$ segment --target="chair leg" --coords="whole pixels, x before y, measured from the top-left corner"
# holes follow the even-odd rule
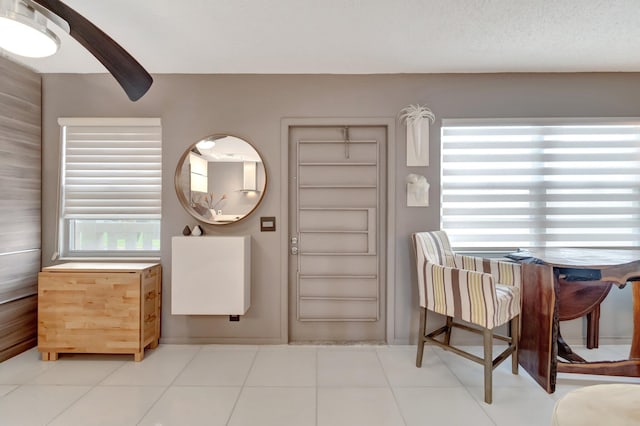
[[[514,350],[511,355],[512,359],[512,373],[517,375],[519,366],[518,360],[519,348],[519,342],[520,316],[518,315],[512,319],[510,323],[511,335],[512,340],[511,345],[514,346]]]
[[[416,367],[420,368],[422,364],[423,353],[424,351],[426,327],[426,308],[422,307],[420,308],[419,331],[417,348]]]
[[[492,382],[493,360],[492,352],[493,344],[493,331],[490,329],[485,329],[483,333],[484,341],[484,401],[488,404],[492,404]]]
[[[446,345],[450,345],[451,331],[452,331],[453,323],[453,318],[449,316],[447,316],[446,321],[446,326],[447,328],[446,333],[444,338],[444,342]]]

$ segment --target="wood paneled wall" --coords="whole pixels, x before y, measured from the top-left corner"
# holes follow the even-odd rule
[[[40,269],[41,257],[41,75],[0,56],[0,343],[0,360],[6,359],[35,345],[36,339],[37,274]]]
[[[0,305],[0,361],[5,360],[37,345],[37,295],[33,295],[6,303]]]

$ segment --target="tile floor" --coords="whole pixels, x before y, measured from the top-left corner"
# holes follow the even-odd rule
[[[494,371],[494,403],[490,405],[483,403],[483,373],[480,365],[436,348],[426,347],[422,369],[415,368],[415,346],[243,346],[217,345],[160,345],[157,349],[148,351],[143,362],[135,363],[131,356],[109,355],[62,355],[57,362],[41,362],[35,348],[0,364],[0,425],[12,426],[47,425],[65,426],[114,425],[186,426],[199,425],[305,426],[450,425],[549,425],[555,401],[572,389],[597,383],[624,382],[640,383],[638,379],[559,374],[557,393],[548,396],[521,368],[518,376],[511,375],[509,359]],[[625,358],[629,346],[602,346],[597,352],[604,357]],[[594,356],[594,351],[573,348],[579,353]]]

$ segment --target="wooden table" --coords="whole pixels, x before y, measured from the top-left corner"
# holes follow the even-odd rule
[[[522,264],[523,284],[522,328],[519,346],[519,364],[550,394],[555,391],[557,372],[640,377],[640,250],[573,249],[569,248],[546,248],[514,253]],[[623,286],[630,281],[633,285],[634,329],[629,359],[614,361],[582,362],[583,361],[565,362],[558,360],[559,340],[564,345],[559,333],[559,306],[564,302],[559,296],[561,283],[575,281],[587,285],[591,282],[595,285],[607,283]],[[567,344],[564,350],[570,349]]]

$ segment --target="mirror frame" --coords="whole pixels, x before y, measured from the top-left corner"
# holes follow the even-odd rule
[[[182,207],[195,219],[206,224],[216,226],[225,226],[235,224],[244,220],[252,214],[259,206],[263,200],[264,196],[267,191],[268,181],[268,174],[264,159],[260,152],[256,149],[254,145],[242,137],[226,133],[214,133],[203,138],[189,145],[179,159],[175,170],[174,179],[175,192]],[[187,158],[192,151],[200,141],[212,138],[221,138],[230,136],[241,140],[248,144],[257,154],[261,160],[264,171],[264,188],[260,190],[259,197],[256,201],[252,209],[239,219],[233,221],[221,223],[212,221],[204,217],[191,207],[189,199],[187,200],[181,185],[180,178],[182,174],[182,169]]]

